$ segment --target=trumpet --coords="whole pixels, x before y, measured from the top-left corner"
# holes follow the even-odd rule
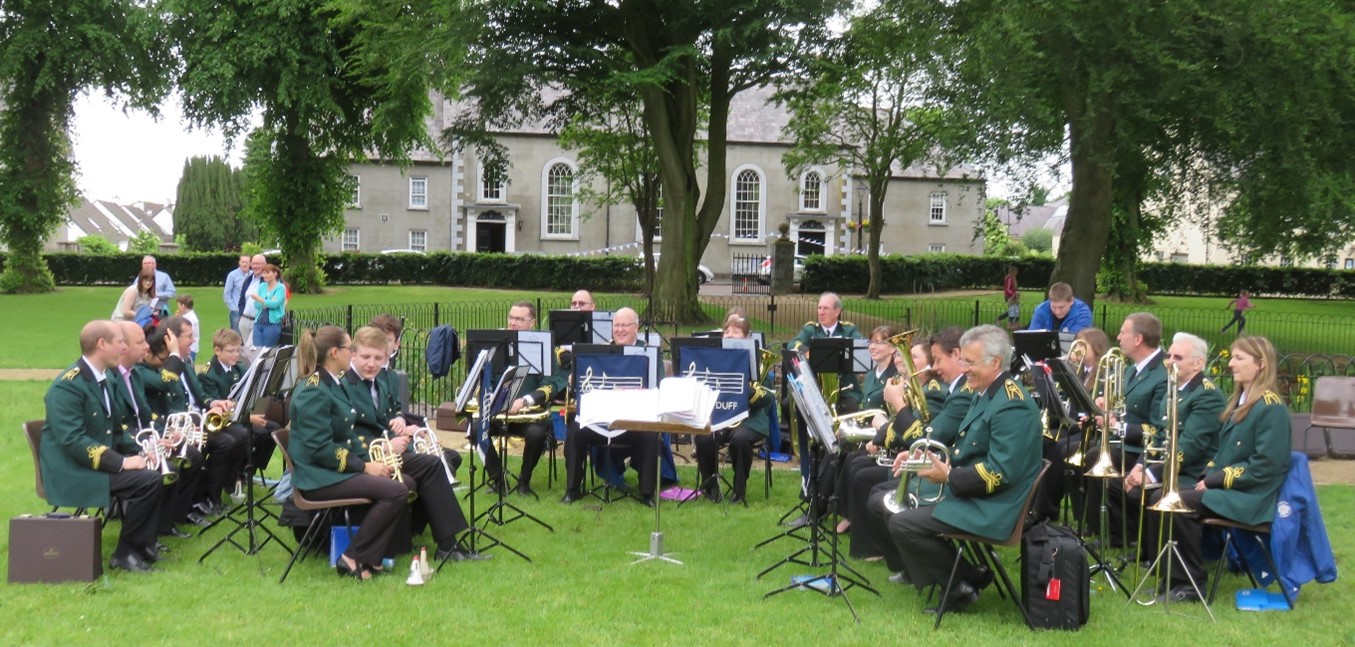
[[[457,485],[453,470],[447,460],[439,438],[433,430],[425,427],[419,427],[414,430],[410,437],[412,452],[419,454],[426,454],[436,456],[442,463],[450,485]]]
[[[135,437],[135,441],[144,454],[148,468],[161,472],[163,485],[170,485],[177,481],[178,474],[170,468],[168,458],[161,434],[151,427],[139,431]]]
[[[949,464],[950,457],[949,448],[942,443],[931,438],[932,428],[928,427],[926,436],[914,442],[907,451],[906,457],[900,464],[899,473],[903,476],[900,484],[894,491],[886,493],[884,500],[885,507],[892,514],[907,509],[917,508],[922,505],[932,505],[944,498],[944,482],[935,496],[920,498],[915,494],[908,491],[911,478],[918,472],[932,465],[930,455],[935,455],[942,463]]]
[[[401,468],[402,462],[401,456],[395,452],[390,440],[383,438],[378,438],[369,443],[368,450],[371,461],[382,463],[391,468],[391,479],[402,482]]]

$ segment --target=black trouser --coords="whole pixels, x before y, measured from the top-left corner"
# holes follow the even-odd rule
[[[632,465],[639,473],[638,488],[641,496],[653,496],[657,485],[658,477],[658,459],[660,448],[660,434],[648,432],[634,431],[627,432],[610,441],[604,436],[586,427],[579,427],[576,422],[571,422],[566,443],[567,492],[577,494],[581,492],[584,478],[584,459],[594,446],[627,446],[633,448]]]
[[[885,506],[884,501],[887,496],[892,496],[894,489],[901,486],[901,479],[893,478],[873,486],[866,498],[865,511],[860,524],[853,523],[852,545],[854,553],[859,529],[855,526],[860,525],[859,534],[864,549],[874,549],[884,556],[886,564],[891,572],[905,572],[906,565],[901,556],[901,547],[894,542],[890,534],[888,524],[893,515]]]
[[[109,494],[122,500],[122,525],[113,557],[127,557],[135,551],[153,551],[156,541],[159,515],[165,490],[161,473],[157,470],[126,470],[109,476]]]
[[[446,471],[437,456],[407,452],[402,455],[401,470],[409,489],[418,495],[413,505],[421,507],[431,529],[433,537],[439,549],[451,550],[456,547],[456,538],[469,527],[456,495],[448,481]]]
[[[234,423],[219,431],[208,433],[206,442],[205,475],[200,493],[202,497],[214,503],[220,503],[222,493],[230,491],[245,465],[248,458],[247,435],[249,431],[242,425]]]
[[[367,511],[355,536],[344,554],[358,562],[370,566],[379,566],[384,558],[390,554],[389,547],[406,515],[406,503],[409,491],[405,485],[392,479],[365,474],[358,474],[338,483],[302,493],[308,498],[317,501],[356,498],[372,499],[373,503]]]
[[[700,477],[700,486],[703,491],[718,493],[718,482],[715,475],[718,470],[718,448],[727,444],[734,475],[733,484],[733,495],[740,498],[746,498],[746,483],[751,470],[754,453],[753,447],[758,442],[766,439],[763,435],[740,426],[715,431],[708,435],[695,435],[694,446]]]
[[[1238,324],[1237,332],[1238,336],[1242,334],[1246,324],[1245,311],[1241,310],[1234,310],[1233,317],[1221,330],[1220,333],[1224,332],[1235,323]]]
[[[276,446],[272,433],[280,428],[278,424],[270,421],[263,425],[251,425],[252,441],[252,450],[249,463],[258,473],[266,470],[270,462]],[[253,474],[246,474],[246,478],[252,478]]]
[[[1137,532],[1137,515],[1126,516],[1123,503],[1123,479],[1119,478],[1106,480],[1084,476],[1085,497],[1084,508],[1086,522],[1086,531],[1089,536],[1100,534],[1100,509],[1103,493],[1102,481],[1105,480],[1106,503],[1110,541],[1112,546],[1126,546],[1126,539],[1133,539]],[[1121,453],[1112,447],[1112,462],[1122,474],[1127,474],[1138,461],[1140,454],[1136,452]],[[1099,458],[1099,447],[1093,447],[1086,450],[1084,468],[1089,469]]]
[[[546,448],[552,429],[550,419],[526,423],[513,423],[506,426],[506,435],[524,437],[520,483],[530,485],[533,472]],[[484,463],[488,480],[501,486],[505,485],[503,478],[502,460],[498,453],[496,443],[489,443],[485,451]],[[491,425],[490,432],[491,437],[504,436],[505,426],[497,422]]]
[[[891,468],[880,466],[874,462],[874,456],[867,456],[871,461],[870,465],[858,466],[846,491],[847,504],[846,509],[847,517],[851,522],[849,556],[856,558],[862,558],[883,555],[888,538],[887,531],[881,523],[872,524],[869,519],[871,515],[868,509],[871,493],[882,483],[893,482],[896,486],[900,480],[891,478]]]
[[[204,473],[204,460],[202,454],[195,448],[189,447],[184,461],[174,460],[177,479],[174,483],[166,487],[162,499],[157,528],[159,532],[166,533],[174,529],[175,525],[185,520],[200,489]]]
[[[893,515],[888,522],[889,531],[910,581],[919,588],[935,584],[945,585],[956,558],[956,548],[952,543],[938,536],[943,533],[962,532],[956,527],[933,518],[934,505],[915,509],[905,510]],[[956,582],[963,581],[972,585],[980,579],[980,574],[974,565],[962,559],[956,574]]]
[[[1042,444],[1044,458],[1049,461],[1052,473],[1040,482],[1033,503],[1033,508],[1037,518],[1056,520],[1059,516],[1062,500],[1066,490],[1066,474],[1065,453],[1068,449],[1069,443],[1065,442],[1066,438],[1055,441],[1045,437]]]

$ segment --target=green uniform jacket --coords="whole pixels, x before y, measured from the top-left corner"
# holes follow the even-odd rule
[[[113,397],[120,427],[120,433],[112,446],[120,452],[126,454],[135,454],[140,452],[140,446],[135,443],[135,436],[140,430],[151,427],[157,420],[144,397],[144,390],[140,377],[134,366],[129,376],[132,386],[133,392],[129,393],[120,376],[120,369],[114,368],[108,372],[114,376],[110,384],[110,393]]]
[[[311,491],[341,482],[363,472],[368,455],[366,445],[360,442],[358,433],[355,428],[356,413],[344,396],[342,385],[323,367],[297,384],[292,395],[289,413],[291,424],[288,451],[294,463],[293,485],[303,491]]]
[[[154,413],[160,420],[172,413],[180,413],[188,411],[188,395],[190,391],[198,408],[205,409],[212,398],[206,396],[197,378],[196,372],[189,367],[179,358],[170,356],[161,368],[157,369],[144,363],[138,364],[136,369],[140,375],[145,387],[145,397]]]
[[[918,420],[916,413],[908,406],[893,416],[889,423],[880,427],[873,441],[876,446],[890,450],[898,450],[905,449],[925,433],[925,427],[932,424],[930,420],[925,426]],[[944,409],[950,394],[947,387],[935,377],[923,384],[923,393],[930,418],[936,418]],[[957,428],[969,406],[969,402],[967,398],[963,404],[963,409],[959,409],[953,417],[953,427]],[[957,391],[962,389],[965,380],[962,375],[957,387]],[[948,437],[953,438],[953,430]]]
[[[385,436],[389,430],[389,421],[399,414],[391,414],[387,386],[379,375],[373,382],[377,392],[375,401],[371,389],[353,369],[344,374],[337,389],[356,415],[353,424],[354,431],[357,435],[357,441],[364,449],[373,440]]]
[[[951,455],[951,469],[945,498],[936,505],[933,517],[965,532],[997,540],[1008,538],[1019,519],[1021,509],[1039,471],[1042,459],[1042,441],[1038,408],[1024,389],[1004,372],[998,376],[986,391],[976,396],[970,409],[961,423]]]
[[[1125,403],[1125,449],[1130,452],[1142,452],[1144,434],[1160,431],[1162,403],[1166,395],[1167,372],[1163,364],[1164,354],[1159,351],[1148,363],[1145,368],[1131,379],[1127,377],[1135,371],[1133,364],[1125,368],[1125,381],[1122,395]]]
[[[871,409],[883,409],[885,405],[883,398],[883,391],[889,380],[899,374],[891,362],[881,374],[877,377],[874,370],[866,371],[862,387],[863,398],[860,405],[862,410]]]
[[[549,407],[553,400],[564,397],[569,387],[569,377],[572,366],[573,355],[569,348],[561,346],[554,348],[552,374],[548,376],[540,375],[529,375],[524,381],[522,391],[524,395],[529,397],[534,404],[543,407]]]
[[[78,361],[54,380],[45,397],[46,416],[39,449],[39,465],[48,502],[54,506],[75,507],[107,507],[109,503],[109,474],[120,472],[124,456],[113,449],[121,433],[121,424],[118,418],[116,398],[110,387],[109,399],[113,412],[108,412],[95,372],[83,361]],[[111,388],[118,377],[105,370],[105,379]]]
[[[861,339],[862,337],[854,324],[840,320],[834,329],[832,335],[828,335],[819,323],[812,321],[806,323],[789,345],[789,349],[798,351],[803,347],[807,352],[811,339],[832,337],[841,338]],[[861,390],[854,372],[847,371],[839,374],[839,389],[846,389],[839,394],[838,401],[849,400],[859,404],[863,398]],[[825,400],[832,401],[831,394],[823,393]]]
[[[1252,525],[1271,522],[1274,518],[1278,493],[1289,471],[1292,435],[1289,411],[1274,391],[1266,391],[1241,421],[1225,420],[1220,430],[1218,449],[1208,467],[1204,477],[1207,488],[1202,502],[1211,510],[1229,519]]]
[[[734,426],[745,428],[753,431],[764,438],[768,437],[770,429],[771,407],[775,401],[774,376],[769,372],[762,384],[751,383],[752,390],[749,399],[749,409],[747,418]]]
[[[197,377],[203,396],[210,400],[227,400],[231,391],[242,378],[247,368],[247,364],[242,360],[229,369],[225,368],[214,356],[204,368],[198,371]]]
[[[1181,489],[1193,488],[1198,478],[1205,470],[1209,461],[1217,449],[1219,430],[1222,424],[1220,417],[1225,407],[1225,396],[1200,372],[1179,393],[1177,411],[1179,472],[1178,485]],[[1163,398],[1161,431],[1147,438],[1150,447],[1163,447],[1170,432],[1167,423],[1167,408],[1170,398]],[[1161,482],[1163,475],[1162,464],[1155,464],[1150,467],[1156,482]],[[1149,454],[1144,454],[1139,462],[1145,464]]]

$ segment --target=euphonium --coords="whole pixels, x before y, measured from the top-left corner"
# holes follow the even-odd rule
[[[178,474],[170,468],[167,453],[162,441],[162,436],[153,427],[140,430],[136,435],[135,441],[144,454],[149,468],[161,472],[163,485],[169,485],[177,481]]]
[[[1181,462],[1183,458],[1178,446],[1179,434],[1178,405],[1179,407],[1178,368],[1174,363],[1168,369],[1167,434],[1165,440],[1163,482],[1165,490],[1159,500],[1148,509],[1163,513],[1190,513],[1195,511],[1185,504],[1180,495],[1178,482]]]
[[[1087,470],[1086,475],[1093,478],[1118,478],[1122,476],[1120,470],[1116,467],[1111,455],[1110,446],[1112,435],[1124,436],[1120,428],[1124,423],[1123,380],[1126,358],[1119,348],[1111,348],[1098,362],[1097,382],[1105,399],[1105,418],[1100,438],[1099,455],[1095,464]],[[1113,416],[1117,418],[1116,428],[1112,429],[1109,424],[1109,419]]]
[[[385,438],[377,438],[369,444],[368,451],[371,461],[382,463],[388,466],[391,470],[391,479],[402,482],[401,466],[402,462],[401,456],[395,452],[391,442]]]
[[[433,430],[425,427],[415,428],[411,436],[411,447],[413,452],[420,454],[426,454],[436,456],[441,462],[450,484],[454,486],[458,483],[454,476],[453,470],[447,460],[439,438]]]
[[[934,454],[942,463],[949,464],[949,448],[942,443],[931,438],[931,427],[927,427],[927,436],[914,442],[907,451],[906,457],[900,464],[899,473],[903,476],[900,484],[894,491],[886,493],[883,501],[886,508],[891,514],[906,509],[916,508],[922,505],[932,505],[944,498],[944,483],[940,484],[940,489],[935,496],[920,499],[914,494],[908,491],[911,478],[916,473],[932,465],[930,454]]]

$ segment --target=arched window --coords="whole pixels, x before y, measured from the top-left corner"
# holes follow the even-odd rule
[[[732,237],[734,241],[761,242],[764,201],[763,196],[762,178],[759,172],[751,168],[737,171],[734,184],[733,209],[733,228]]]
[[[543,209],[543,237],[554,238],[576,238],[576,206],[573,166],[561,161],[549,165],[545,174]]]
[[[811,170],[803,174],[800,193],[801,211],[812,212],[820,212],[824,210],[823,195],[823,176],[818,170]]]

